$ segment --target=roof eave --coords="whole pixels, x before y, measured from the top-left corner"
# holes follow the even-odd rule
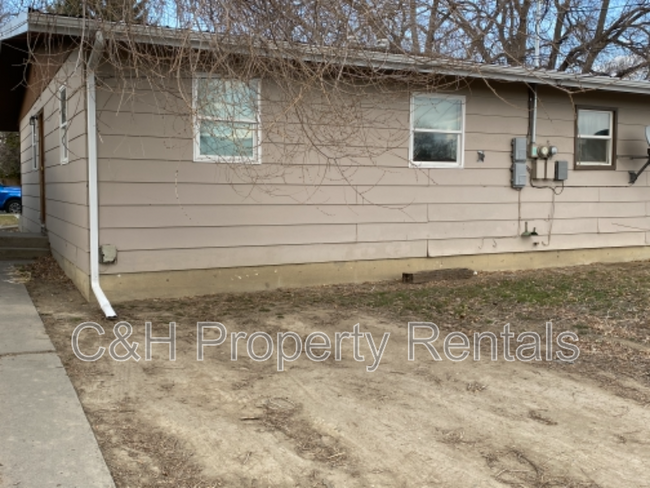
[[[314,47],[284,43],[273,44],[254,41],[241,47],[241,39],[216,36],[210,33],[181,31],[172,28],[116,23],[107,24],[95,20],[58,16],[36,12],[29,12],[19,16],[0,31],[0,41],[13,38],[30,32],[77,37],[88,37],[98,30],[104,31],[107,38],[119,41],[175,47],[188,47],[198,50],[209,50],[218,42],[222,46],[227,45],[235,52],[245,54],[251,47],[266,51],[270,56],[300,49],[303,61],[330,62],[337,59],[351,66],[388,70],[413,70],[423,73],[496,81],[515,82],[530,84],[544,84],[574,90],[601,90],[613,92],[650,95],[650,82],[633,81],[614,78],[589,76],[553,71],[534,70],[523,67],[510,67],[491,65],[481,65],[460,61],[437,60],[421,56],[413,56],[361,49],[348,49],[344,57],[338,48]]]

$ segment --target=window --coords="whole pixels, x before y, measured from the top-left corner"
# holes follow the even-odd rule
[[[39,130],[38,123],[38,117],[33,116],[30,118],[31,136],[32,160],[32,170],[38,170],[39,160],[39,153],[38,130]]]
[[[195,121],[194,161],[234,162],[253,163],[260,162],[259,143],[260,139],[259,104],[259,81],[253,81],[249,83],[236,80],[205,78],[197,78],[194,85]]]
[[[465,97],[445,95],[414,94],[411,101],[411,126],[410,161],[413,166],[422,167],[462,167],[464,156],[464,137]]]
[[[60,125],[60,149],[61,163],[68,163],[68,122],[67,91],[65,85],[59,89],[59,103]]]
[[[584,167],[614,168],[615,160],[615,140],[616,112],[612,110],[578,108],[577,113],[576,150],[576,167]]]

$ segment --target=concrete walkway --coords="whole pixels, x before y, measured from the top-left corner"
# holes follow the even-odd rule
[[[72,488],[111,488],[115,486],[77,396],[48,336],[24,285],[8,282],[11,263],[0,261],[0,487],[41,488],[55,487]]]

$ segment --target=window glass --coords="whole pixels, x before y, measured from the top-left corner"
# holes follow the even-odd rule
[[[60,92],[60,109],[61,123],[62,125],[66,123],[67,121],[67,96],[66,89],[62,88]]]
[[[592,162],[609,163],[609,149],[610,141],[601,139],[579,139],[578,144],[578,160],[582,162]]]
[[[459,135],[425,132],[415,132],[414,136],[413,159],[418,162],[429,161],[446,162],[455,163],[458,159],[458,155]]]
[[[208,156],[241,157],[254,157],[254,132],[251,124],[233,123],[224,123],[202,120],[200,130],[200,154]]]
[[[256,83],[246,83],[235,80],[226,80],[199,78],[196,85],[195,108],[196,112],[198,138],[195,149],[197,159],[221,161],[255,160],[257,153],[256,149],[258,136],[258,96]]]
[[[67,96],[67,91],[65,87],[63,87],[59,90],[60,114],[60,154],[62,163],[67,163],[69,155],[68,140],[68,129]]]
[[[225,80],[200,79],[199,83],[197,100],[198,104],[197,108],[203,116],[224,120],[244,120],[255,121],[256,117],[256,93],[250,86],[241,82]]]
[[[416,97],[414,99],[414,107],[415,129],[430,129],[444,131],[460,131],[462,126],[462,101],[455,99],[444,99],[428,97]]]
[[[584,136],[588,135],[595,136],[608,136],[609,134],[611,122],[611,112],[602,112],[581,110],[579,113],[578,123],[579,135]]]

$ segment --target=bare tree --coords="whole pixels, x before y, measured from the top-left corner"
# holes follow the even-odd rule
[[[125,21],[135,23],[146,23],[148,10],[146,0],[56,0],[52,3],[47,5],[46,10],[49,13],[57,14],[74,17],[82,17],[116,22],[119,21]]]
[[[19,134],[15,132],[2,132],[0,135],[0,178],[4,179],[8,177],[12,179],[20,177],[20,141]]]

